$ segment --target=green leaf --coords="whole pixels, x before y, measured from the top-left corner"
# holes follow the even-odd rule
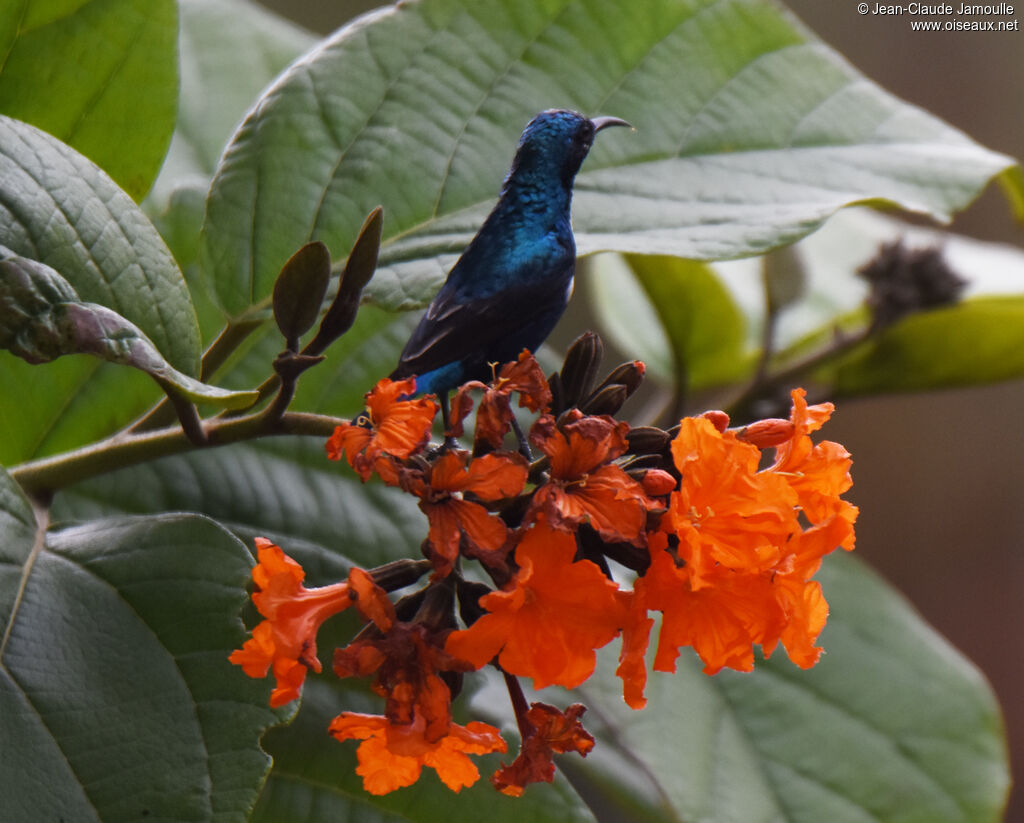
[[[0,259],[0,304],[5,316],[0,322],[0,345],[30,363],[36,364],[48,362],[64,355],[86,353],[107,361],[136,368],[149,374],[163,387],[170,389],[194,402],[214,404],[226,408],[243,408],[255,401],[257,392],[236,392],[205,384],[171,368],[152,343],[136,326],[106,307],[79,301],[73,288],[56,272],[43,264],[17,256]]]
[[[244,546],[211,521],[188,515],[112,520],[57,532],[35,545],[27,527],[32,513],[6,474],[0,478],[0,547],[0,609],[9,621],[0,648],[0,732],[6,749],[19,755],[3,759],[0,776],[6,814],[17,820],[120,821],[145,819],[175,821],[243,821],[270,761],[254,744],[263,730],[281,718],[266,707],[267,685],[250,680],[226,658],[245,639],[238,616],[252,559]]]
[[[0,353],[0,417],[0,465],[12,466],[33,458],[70,450],[106,437],[122,425],[141,413],[160,397],[160,391],[146,375],[89,357],[81,356],[64,357],[45,366],[45,380],[41,369],[6,353]],[[29,385],[32,391],[23,391]]]
[[[798,239],[847,203],[887,201],[943,219],[972,200],[989,179],[1012,162],[981,148],[955,130],[873,85],[783,12],[765,0],[668,0],[639,4],[622,0],[420,0],[383,9],[352,23],[283,74],[249,114],[222,158],[208,201],[201,260],[228,315],[238,316],[266,302],[275,276],[295,247],[319,238],[339,256],[350,246],[366,211],[380,203],[388,216],[380,269],[369,290],[370,299],[394,309],[423,305],[490,208],[522,127],[538,110],[558,106],[627,118],[638,131],[602,135],[578,180],[574,220],[580,253],[613,250],[713,259],[753,254]]]
[[[599,739],[589,758],[560,757],[578,789],[605,813],[629,820],[784,823],[998,823],[1009,786],[1006,744],[1000,713],[992,692],[977,670],[922,621],[905,600],[853,557],[829,557],[819,576],[832,610],[820,642],[827,652],[815,668],[803,672],[790,663],[780,649],[769,661],[759,660],[751,674],[726,671],[709,678],[694,655],[683,655],[676,674],[652,673],[647,685],[648,707],[636,713],[623,704],[620,682],[612,675],[615,655],[603,654],[599,675],[567,697],[591,707],[583,723]],[[493,715],[496,695],[486,691],[477,702],[479,709]]]
[[[983,384],[1017,378],[1024,374],[1024,296],[978,298],[950,307],[911,315],[833,365],[821,370],[820,376],[831,381],[835,397]]]
[[[208,346],[225,326],[223,314],[212,298],[208,282],[202,277],[197,262],[199,237],[208,183],[200,178],[189,184],[181,184],[171,192],[168,200],[162,211],[156,211],[155,207],[149,209],[155,227],[166,242],[185,278],[197,316],[201,338]],[[154,200],[147,200],[145,206],[152,206]]]
[[[162,164],[175,123],[178,80],[176,67],[177,11],[175,0],[18,0],[8,4],[0,28],[0,112],[41,128],[97,163],[132,196],[140,199],[149,189]]]
[[[998,180],[1010,204],[1016,219],[1019,223],[1024,223],[1024,170],[1019,164],[1001,173]]]
[[[369,568],[405,556],[425,537],[425,520],[411,495],[398,494],[376,482],[364,487],[347,466],[327,461],[322,440],[280,437],[160,459],[143,466],[117,471],[81,484],[61,494],[54,509],[55,517],[78,520],[120,513],[187,511],[208,514],[242,536],[262,535],[278,541],[287,552],[315,548],[326,555],[341,555]]]
[[[143,205],[167,243],[188,280],[205,342],[211,342],[224,324],[224,315],[209,297],[210,283],[200,275],[196,262],[208,184],[226,143],[259,92],[295,58],[315,44],[315,37],[286,20],[247,0],[179,0],[180,29],[179,52],[181,81],[177,123],[161,172]]]
[[[71,284],[82,300],[110,307],[140,328],[175,368],[190,375],[197,374],[200,344],[196,319],[184,279],[161,238],[139,208],[105,173],[67,146],[32,126],[0,115],[0,177],[5,181],[0,197],[0,243],[14,253],[49,265]]]
[[[198,372],[200,344],[196,320],[185,281],[160,237],[141,211],[115,183],[87,159],[35,128],[0,116],[0,176],[5,181],[0,196],[0,245],[19,255],[47,264],[69,282],[82,300],[111,308],[142,330],[173,368],[192,377]],[[139,413],[160,393],[122,369],[103,367],[87,358],[72,358],[48,367],[46,381],[39,381],[39,372],[5,355],[0,357],[0,419],[11,426],[0,440],[0,462],[7,464],[81,445],[111,433]],[[31,383],[36,387],[26,395],[20,388]]]
[[[242,118],[264,87],[297,57],[315,44],[317,38],[289,21],[248,0],[179,0],[180,29],[179,48],[181,83],[177,123],[165,163],[146,204],[155,211],[163,211],[174,189],[200,183],[204,192],[226,143]]]
[[[625,258],[606,256],[595,257],[592,267],[595,307],[603,325],[621,349],[643,360],[657,378],[671,382],[681,378],[685,388],[696,390],[719,386],[739,378],[749,369],[750,354],[746,347],[746,319],[711,267],[701,262],[661,256],[630,255]]]

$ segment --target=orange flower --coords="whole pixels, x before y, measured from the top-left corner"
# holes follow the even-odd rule
[[[781,615],[769,608],[767,616],[759,606],[771,606],[771,600],[758,604],[750,602],[750,592],[742,586],[756,580],[759,576],[733,574],[714,578],[714,584],[694,589],[688,569],[677,565],[666,550],[655,551],[656,541],[651,537],[652,564],[643,578],[637,581],[636,588],[649,608],[663,612],[658,648],[653,667],[657,671],[674,671],[679,647],[692,646],[705,664],[705,673],[712,674],[726,666],[748,672],[753,666],[752,644],[756,642],[757,627],[773,618],[781,624]],[[750,620],[743,620],[745,611]]]
[[[849,487],[849,454],[836,443],[811,444],[808,433],[819,428],[831,412],[829,404],[807,408],[802,389],[793,392],[794,408],[790,421],[760,421],[739,432],[724,430],[709,418],[684,419],[670,449],[682,478],[662,525],[666,533],[650,535],[651,566],[636,584],[634,594],[646,608],[664,612],[654,669],[673,672],[679,646],[693,646],[711,674],[724,667],[746,670],[753,668],[753,645],[759,645],[768,656],[781,641],[793,663],[805,668],[814,665],[822,650],[814,644],[827,619],[828,609],[819,584],[811,580],[823,557],[841,544],[852,547],[855,508],[838,496]],[[776,446],[776,464],[759,472],[760,451],[752,442]],[[624,665],[631,660],[624,651]]]
[[[467,452],[447,452],[423,471],[408,470],[403,473],[401,483],[406,490],[421,498],[420,508],[427,515],[429,526],[429,541],[433,551],[432,559],[438,577],[446,576],[451,570],[464,536],[469,552],[483,556],[500,550],[507,540],[508,530],[504,522],[480,504],[462,498],[465,492],[485,501],[495,501],[515,496],[523,489],[529,471],[523,456],[490,454],[470,460]]]
[[[796,509],[797,496],[784,478],[775,473],[757,472],[761,453],[756,447],[740,441],[732,431],[719,432],[708,418],[682,419],[679,432],[671,445],[675,465],[683,476],[679,488],[670,498],[669,520],[680,541],[680,557],[685,561],[692,585],[697,588],[705,584],[707,574],[721,567],[752,572],[773,570],[783,560],[790,536],[800,530]]]
[[[767,657],[782,642],[791,660],[804,669],[817,663],[822,649],[813,645],[824,626],[829,610],[817,582],[804,580],[796,575],[741,574],[725,572],[710,585],[694,590],[685,567],[678,567],[667,551],[654,552],[652,566],[638,586],[650,608],[664,611],[654,669],[660,671],[674,671],[679,646],[692,646],[704,662],[706,673],[713,674],[725,667],[749,672],[754,666],[753,645],[760,644]]]
[[[415,378],[393,381],[385,378],[378,382],[374,389],[366,395],[366,412],[351,423],[338,426],[326,445],[327,457],[332,460],[340,460],[343,452],[351,466],[364,481],[368,480],[382,455],[389,455],[404,460],[422,449],[428,441],[438,405],[431,397],[408,399],[415,391]]]
[[[770,418],[753,422],[737,431],[737,437],[741,440],[749,443],[760,449],[778,446],[789,441],[794,437],[796,430],[792,421],[775,418]]]
[[[480,605],[488,611],[466,630],[453,632],[448,638],[445,648],[449,653],[480,668],[498,654],[501,667],[510,674],[533,677],[536,689],[555,684],[573,689],[593,674],[596,658],[594,650],[615,639],[626,618],[626,605],[622,594],[591,560],[575,561],[576,543],[573,535],[550,528],[544,519],[540,519],[524,536],[514,552],[519,570],[507,590],[489,593],[480,599]]]
[[[622,679],[624,701],[632,708],[636,710],[644,708],[647,702],[644,693],[647,679],[646,658],[650,634],[655,621],[648,616],[648,605],[637,589],[632,592],[623,594],[628,596],[628,606],[627,619],[622,632],[622,643],[616,675]]]
[[[519,406],[537,412],[550,405],[552,397],[547,381],[539,365],[529,351],[524,349],[517,361],[504,364],[495,379],[489,386],[477,381],[468,382],[458,389],[452,406],[454,413],[453,435],[459,436],[463,433],[462,422],[473,406],[468,393],[471,389],[484,389],[478,409],[475,425],[475,441],[489,444],[494,449],[500,448],[505,436],[511,429],[514,414],[511,405],[511,394],[517,391],[520,395]]]
[[[380,636],[355,640],[346,647],[335,650],[334,669],[338,677],[365,676],[376,673],[372,689],[387,700],[386,715],[388,720],[399,725],[413,723],[414,716],[424,720],[423,732],[427,740],[434,741],[446,734],[451,721],[449,688],[440,675],[440,671],[470,671],[471,666],[445,652],[435,635],[422,624],[395,623]]]
[[[769,470],[782,475],[796,492],[802,511],[811,523],[820,524],[836,516],[846,524],[846,532],[840,542],[844,549],[851,550],[854,546],[853,524],[857,517],[858,509],[848,502],[840,499],[840,495],[851,488],[852,482],[849,471],[852,462],[848,451],[839,444],[831,441],[824,441],[814,445],[808,433],[819,430],[835,410],[831,402],[807,406],[805,389],[797,388],[792,391],[792,408],[790,420],[794,430],[792,438],[776,447],[776,460]]]
[[[529,517],[543,513],[554,528],[573,532],[581,523],[589,523],[607,542],[624,541],[642,547],[648,511],[659,505],[645,494],[643,487],[620,467],[610,462],[627,451],[628,424],[614,421],[610,416],[586,416],[574,409],[565,415],[566,421],[559,426],[551,415],[541,416],[531,429],[531,439],[550,460],[550,480],[536,489]]]
[[[321,588],[307,589],[302,584],[305,574],[300,565],[267,539],[259,537],[255,539],[258,552],[258,563],[251,573],[258,590],[253,594],[253,600],[259,611],[266,619],[254,628],[251,639],[228,657],[231,662],[242,667],[247,675],[254,678],[264,678],[272,665],[277,684],[270,698],[270,706],[280,706],[298,697],[308,669],[321,672],[321,665],[317,655],[315,638],[320,625],[328,618],[352,605],[349,582],[342,582]]]
[[[535,782],[552,782],[556,773],[552,754],[576,752],[585,757],[594,748],[594,739],[582,726],[579,719],[587,709],[581,704],[572,704],[564,713],[547,704],[534,702],[526,714],[527,728],[519,755],[511,765],[502,767],[491,779],[493,785],[505,794],[517,797],[522,795],[526,785]]]
[[[426,733],[427,721],[418,714],[407,724],[396,724],[382,716],[344,712],[331,722],[328,732],[339,740],[363,739],[357,751],[358,766],[356,772],[362,777],[365,790],[374,795],[382,795],[417,782],[424,765],[433,768],[447,787],[456,792],[477,782],[480,772],[467,755],[507,751],[507,746],[496,728],[484,723],[471,721],[465,727],[451,723],[443,736],[432,740]]]

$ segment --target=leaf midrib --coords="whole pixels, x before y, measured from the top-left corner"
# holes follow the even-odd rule
[[[49,509],[33,502],[32,508],[36,523],[33,545],[22,567],[22,571],[4,633],[0,641],[0,666],[7,670],[3,660],[13,629],[35,562],[45,546],[46,534],[49,523]]]

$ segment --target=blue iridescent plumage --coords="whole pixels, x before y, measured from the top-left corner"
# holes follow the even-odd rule
[[[535,351],[546,338],[564,312],[571,292],[575,263],[575,246],[570,220],[573,182],[597,132],[610,125],[629,125],[618,118],[588,118],[568,110],[548,110],[536,116],[524,130],[497,204],[452,270],[404,348],[392,380],[417,375],[417,393],[437,393],[444,402],[447,392],[470,379],[489,380],[492,364],[512,361],[525,348]]]

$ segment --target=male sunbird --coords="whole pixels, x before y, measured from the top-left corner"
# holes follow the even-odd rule
[[[526,126],[501,191],[499,200],[450,273],[405,346],[391,379],[417,377],[416,392],[437,394],[447,419],[447,392],[469,380],[489,380],[492,365],[516,360],[524,347],[534,352],[550,333],[566,308],[571,293],[575,264],[575,244],[570,221],[570,207],[574,180],[598,132],[610,126],[630,126],[626,121],[613,117],[588,118],[569,110],[548,110],[537,115]]]

